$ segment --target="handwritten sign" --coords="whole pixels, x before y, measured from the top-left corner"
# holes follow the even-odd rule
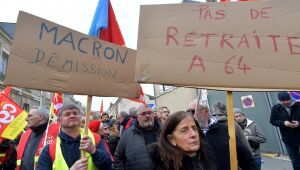
[[[12,50],[9,59],[5,83],[10,85],[49,91],[56,91],[87,95],[104,96],[139,97],[139,85],[135,83],[134,76],[136,57],[136,52],[130,49],[100,40],[95,37],[90,37],[86,35],[24,12],[20,12],[18,18],[16,29],[14,37]]]
[[[219,3],[198,3],[159,5],[151,5],[141,6],[138,42],[136,78],[139,82],[148,83],[154,83],[174,85],[233,90],[282,90],[295,89],[300,90],[299,68],[300,58],[300,11],[300,1],[292,0],[287,1],[245,2]]]

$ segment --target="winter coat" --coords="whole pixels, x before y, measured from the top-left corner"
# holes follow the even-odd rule
[[[286,143],[291,145],[298,146],[300,145],[300,126],[299,126],[296,128],[290,128],[285,126],[284,123],[286,121],[291,121],[295,120],[300,122],[300,102],[296,102],[290,107],[291,109],[291,114],[288,113],[285,107],[280,104],[277,104],[273,106],[271,110],[270,123],[275,126],[279,127],[281,133],[282,139],[282,141]]]
[[[245,128],[244,130],[243,128],[244,133],[246,137],[247,138],[252,150],[253,155],[256,157],[261,156],[260,151],[260,145],[261,143],[265,143],[267,139],[264,136],[261,130],[257,124],[253,121],[249,119],[245,119],[247,120],[247,124]]]
[[[151,140],[155,142],[158,138],[160,133],[161,128],[158,123],[159,122],[155,121],[154,126],[149,132],[147,132],[139,127],[138,122],[133,126],[132,126],[124,132],[124,133],[121,137],[118,145],[115,152],[115,163],[114,168],[117,169],[138,170],[150,170],[151,168],[151,161],[148,153],[146,149],[147,142],[145,133],[154,133],[154,138],[156,138]],[[150,144],[152,143],[147,143]]]
[[[218,170],[230,170],[230,158],[229,143],[228,126],[216,122],[216,123],[210,125],[208,129],[209,129],[206,133],[206,138],[211,147],[213,153],[216,159],[217,165],[216,165]],[[244,170],[256,170],[256,167],[254,158],[250,150],[237,138],[236,140],[237,156],[238,163],[239,167],[243,169]]]
[[[68,166],[71,167],[76,161],[80,159],[80,149],[79,151],[80,141],[81,138],[79,134],[79,136],[75,138],[72,138],[62,131],[60,131],[59,136],[61,140],[61,148],[63,156]],[[99,144],[96,147],[96,152],[93,154],[91,154],[92,159],[95,166],[104,169],[110,170],[112,165],[112,163],[109,154],[106,152],[105,147],[102,140],[101,140]],[[51,170],[52,168],[53,162],[50,156],[49,151],[49,145],[46,145],[41,154],[37,165],[37,170]]]

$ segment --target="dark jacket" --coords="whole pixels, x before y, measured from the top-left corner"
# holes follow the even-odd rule
[[[47,122],[43,124],[33,128],[31,128],[32,132],[26,144],[26,145],[22,158],[21,169],[24,170],[30,170],[34,169],[34,159],[36,152],[37,149],[40,142],[47,127]]]
[[[200,153],[197,153],[197,155],[193,157],[185,156],[182,160],[182,166],[183,166],[182,170],[213,170],[215,169],[213,164],[212,162],[205,166],[205,164],[201,158]],[[167,168],[163,162],[162,162],[161,158],[157,144],[150,144],[152,145],[148,145],[147,147],[152,163],[151,165],[153,170],[172,170],[175,168],[171,167]]]
[[[77,138],[73,138],[69,136],[62,131],[60,131],[59,136],[61,140],[61,145],[62,153],[68,167],[71,167],[76,161],[80,159],[80,149],[79,151],[80,141],[81,137],[79,135]],[[96,147],[96,151],[93,155],[92,153],[91,155],[93,162],[96,167],[101,169],[110,170],[112,167],[112,162],[110,158],[110,157],[106,151],[101,139],[101,141]],[[49,145],[46,145],[41,154],[39,158],[39,159],[36,170],[52,170],[52,167],[53,163],[49,153]]]
[[[115,153],[115,169],[139,170],[150,170],[151,161],[146,149],[146,145],[156,142],[159,136],[161,129],[157,121],[155,121],[154,126],[151,130],[144,130],[138,125],[138,121],[136,124],[125,131],[120,140]]]
[[[3,154],[4,158],[0,160],[5,162],[1,162],[0,165],[0,170],[12,170],[16,168],[16,163],[17,159],[16,150],[10,140],[4,140],[0,145],[0,154]]]
[[[210,126],[208,131],[206,133],[206,138],[211,147],[213,153],[215,157],[217,164],[217,166],[216,164],[218,170],[230,170],[230,156],[229,143],[228,126],[227,126],[223,124],[215,123]],[[256,167],[254,158],[250,150],[237,138],[236,140],[237,152],[237,158],[239,167],[243,169],[244,170],[256,170]]]
[[[134,126],[136,124],[137,120],[134,118],[128,115],[124,118],[124,119],[122,123],[119,125],[121,125],[120,130],[120,135],[122,136],[124,132],[128,129],[130,128],[126,128],[126,126],[129,122],[130,118],[132,118],[132,120],[129,125],[129,127]]]
[[[281,133],[282,139],[282,141],[288,144],[293,145],[299,146],[300,144],[300,126],[296,128],[290,128],[285,126],[284,123],[286,121],[291,121],[295,120],[300,122],[300,102],[296,102],[290,107],[291,111],[291,114],[288,113],[285,107],[280,104],[277,104],[272,107],[270,119],[270,123],[275,126],[279,127]]]

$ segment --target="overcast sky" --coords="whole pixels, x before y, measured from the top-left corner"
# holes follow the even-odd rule
[[[70,28],[77,31],[87,34],[89,30],[91,22],[93,18],[95,10],[98,0],[0,0],[0,22],[7,22],[16,23],[18,12],[21,10]],[[127,47],[129,48],[136,49],[137,45],[138,27],[139,13],[140,5],[145,4],[154,4],[181,3],[183,0],[111,0],[115,13]],[[92,110],[99,111],[102,98],[100,97],[93,97]],[[152,83],[147,85],[142,85],[145,94],[153,95],[153,87]],[[104,97],[104,111],[108,108],[110,102],[115,102],[116,98],[110,98]],[[87,98],[86,96],[75,96],[76,99],[81,101],[85,105]]]

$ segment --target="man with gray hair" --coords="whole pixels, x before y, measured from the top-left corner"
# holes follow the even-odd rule
[[[134,126],[134,125],[136,121],[136,119],[135,119],[129,115],[126,111],[122,111],[118,113],[117,118],[117,119],[120,124],[120,135],[121,137],[123,133],[128,129],[130,128],[128,127]]]
[[[27,170],[31,170],[36,168],[35,167],[42,149],[43,149],[44,145],[44,139],[45,131],[47,128],[48,121],[49,117],[49,110],[45,107],[35,106],[29,111],[27,119],[26,120],[28,123],[26,132],[23,134],[18,145],[17,150],[17,169]]]
[[[148,156],[148,152],[147,151],[146,146],[151,144],[157,141],[161,128],[157,120],[154,119],[153,111],[149,108],[144,105],[140,105],[137,110],[138,110],[137,119],[137,123],[125,131],[120,140],[116,149],[115,156],[115,169],[139,170],[141,169],[146,170],[150,170],[151,162]]]
[[[134,118],[137,119],[137,111],[136,107],[133,107],[129,109],[129,115]]]

